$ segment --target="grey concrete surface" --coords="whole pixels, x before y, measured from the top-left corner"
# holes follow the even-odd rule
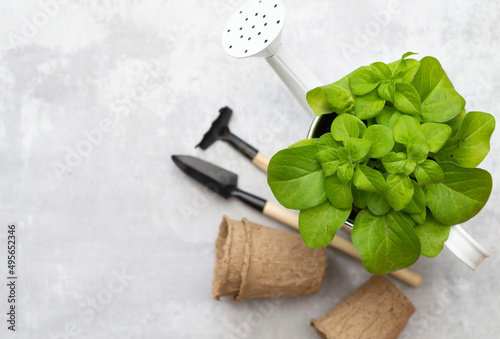
[[[179,171],[170,160],[171,154],[190,154],[216,162],[239,173],[241,187],[274,201],[264,175],[221,141],[205,152],[194,148],[222,105],[234,108],[231,129],[269,155],[305,136],[311,120],[262,58],[237,60],[225,55],[220,45],[221,32],[227,18],[242,0],[185,0],[39,1],[19,0],[0,3],[0,195],[0,338],[317,338],[308,321],[324,314],[370,277],[358,262],[338,253],[330,252],[325,284],[318,295],[279,300],[213,301],[211,295],[215,240],[222,215],[248,219],[281,229],[287,229],[235,201],[213,197]],[[467,109],[487,111],[499,118],[500,62],[500,4],[496,1],[311,1],[283,0],[288,12],[282,40],[324,83],[333,82],[355,68],[376,61],[392,61],[408,50],[437,57],[467,102]],[[424,277],[423,287],[413,288],[394,282],[414,303],[417,310],[401,338],[497,338],[500,330],[499,159],[500,133],[494,132],[490,156],[479,166],[492,172],[495,184],[488,206],[464,226],[492,255],[473,273],[446,250],[433,260],[422,258],[412,268]],[[17,333],[7,331],[6,243],[8,223],[16,223],[18,238]]]

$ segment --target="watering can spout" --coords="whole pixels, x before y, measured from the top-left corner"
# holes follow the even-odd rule
[[[310,113],[313,116],[315,116],[306,99],[306,95],[309,90],[322,85],[318,78],[307,69],[285,46],[281,45],[274,55],[266,59],[271,66],[281,79],[286,85],[306,111]]]
[[[250,0],[237,9],[227,22],[222,35],[222,46],[226,53],[236,58],[257,57],[264,57],[307,112],[314,116],[313,112],[307,103],[306,96],[308,91],[323,84],[306,67],[281,44],[281,35],[285,18],[285,6],[278,0],[268,1]]]

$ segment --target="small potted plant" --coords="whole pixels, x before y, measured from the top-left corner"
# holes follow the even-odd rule
[[[323,247],[329,244],[337,231],[348,219],[353,222],[352,241],[360,254],[365,268],[373,274],[384,274],[410,266],[422,255],[433,258],[441,251],[450,231],[450,226],[465,222],[476,215],[484,206],[490,195],[492,187],[492,176],[485,170],[476,168],[489,152],[489,141],[495,126],[494,117],[486,112],[465,112],[465,100],[457,93],[438,60],[432,57],[424,57],[420,61],[407,57],[416,53],[407,52],[400,60],[387,64],[380,62],[361,67],[334,83],[316,88],[307,93],[307,101],[317,116],[322,116],[314,138],[302,140],[275,154],[271,159],[268,170],[268,183],[277,200],[287,208],[299,210],[299,227],[302,238],[308,247]]]

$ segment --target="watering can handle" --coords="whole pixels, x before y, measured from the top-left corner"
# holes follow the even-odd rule
[[[476,241],[460,226],[456,225],[451,227],[448,239],[445,243],[445,246],[459,259],[472,270],[475,270],[484,259],[490,256],[487,250],[485,249]]]
[[[308,91],[323,84],[319,80],[315,75],[311,73],[307,67],[298,59],[284,46],[280,45],[277,51],[272,56],[265,58],[274,70],[304,108],[308,112],[313,116],[315,115],[307,103],[306,96]]]

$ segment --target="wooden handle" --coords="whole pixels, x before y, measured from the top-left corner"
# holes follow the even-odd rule
[[[263,210],[263,214],[272,218],[280,222],[297,230],[299,230],[298,221],[298,215],[295,213],[278,205],[268,201],[266,202]]]
[[[269,163],[270,159],[265,155],[259,151],[254,157],[252,160],[252,163],[260,169],[265,172],[267,172],[267,170]]]
[[[298,215],[295,213],[282,207],[270,202],[266,202],[263,210],[263,214],[276,220],[297,230],[299,230],[298,221]],[[361,260],[359,253],[351,242],[339,236],[335,236],[331,243],[329,245],[334,248],[357,259]],[[421,285],[423,281],[420,275],[407,269],[403,269],[399,271],[388,273],[392,276],[414,287],[417,287]]]

